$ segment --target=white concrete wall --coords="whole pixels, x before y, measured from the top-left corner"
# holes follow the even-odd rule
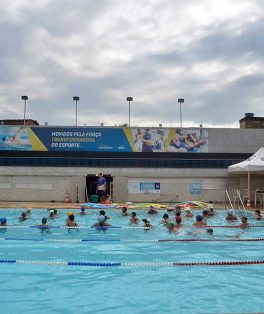
[[[203,200],[224,201],[224,190],[234,188],[244,188],[247,186],[246,181],[246,176],[228,176],[227,169],[197,169],[141,168],[107,168],[103,169],[95,168],[41,167],[0,167],[0,200],[5,201],[63,201],[67,189],[69,190],[73,201],[75,202],[77,198],[76,191],[78,185],[79,191],[79,201],[84,202],[85,198],[84,191],[87,173],[97,173],[101,172],[113,175],[113,195],[114,201],[137,201],[139,202],[150,201],[155,197],[153,195],[141,194],[128,194],[128,180],[133,179],[140,180],[147,179],[151,181],[155,180],[161,183],[162,190],[161,193],[168,194],[161,201],[168,201],[177,193],[181,200]],[[253,153],[264,145],[264,129],[208,129],[208,147],[209,153]],[[202,184],[202,193],[197,195],[190,194],[190,183],[198,182]],[[264,181],[263,174],[254,180],[252,178],[252,191],[260,186],[264,186]]]
[[[0,167],[0,201],[63,201],[67,189],[74,203],[77,198],[76,191],[78,185],[79,195],[79,201],[84,203],[85,199],[84,191],[86,183],[86,174],[102,172],[113,175],[113,200],[121,202],[127,201],[140,202],[147,202],[152,201],[155,195],[149,194],[128,194],[128,181],[132,179],[140,182],[142,180],[156,181],[161,183],[161,193],[165,195],[159,200],[162,202],[168,202],[177,194],[180,200],[224,201],[224,190],[232,186],[238,187],[240,184],[239,177],[229,179],[228,174],[226,169],[187,169],[149,168],[145,169],[137,168],[128,168],[124,169],[112,168],[101,169],[91,168],[56,168],[49,167],[45,168],[29,167]],[[202,183],[202,189],[201,194],[190,194],[190,184],[197,182]]]

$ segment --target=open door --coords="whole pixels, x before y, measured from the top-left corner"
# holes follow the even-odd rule
[[[91,196],[96,194],[96,190],[97,184],[98,176],[94,174],[88,174],[86,177],[86,184],[87,200],[88,202]],[[110,175],[112,174],[103,174],[103,175],[106,180],[106,194],[109,194],[111,197],[112,199],[113,183],[113,177]]]

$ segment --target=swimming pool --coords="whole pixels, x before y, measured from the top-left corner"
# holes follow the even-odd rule
[[[237,238],[225,237],[239,234],[241,230],[237,228],[214,228],[214,236],[191,236],[186,233],[192,229],[185,228],[180,234],[171,234],[159,223],[165,210],[150,218],[156,227],[147,231],[141,228],[134,228],[128,224],[129,217],[123,217],[118,210],[108,210],[107,215],[111,217],[112,226],[119,227],[106,230],[98,230],[89,227],[96,221],[98,210],[87,210],[87,216],[75,215],[80,227],[79,231],[62,228],[51,228],[51,233],[42,232],[38,229],[30,226],[39,224],[42,217],[48,216],[48,211],[43,209],[33,209],[32,219],[20,223],[17,219],[23,209],[1,210],[0,216],[7,216],[9,224],[18,224],[13,228],[1,229],[1,261],[18,261],[18,263],[0,263],[2,296],[1,311],[11,313],[126,313],[253,313],[262,312],[264,307],[262,285],[264,277],[264,268],[263,264],[243,265],[214,265],[219,262],[263,261],[263,241],[242,241],[262,238],[263,228],[249,228]],[[217,211],[217,215],[207,220],[208,225],[224,225],[233,226],[239,223],[227,223],[223,221],[226,211]],[[49,222],[54,227],[64,225],[67,211],[58,210],[59,217]],[[209,265],[199,266],[173,266],[173,262],[180,263],[190,263],[205,262]],[[253,213],[248,212],[249,223],[260,226],[264,223],[253,220]],[[140,219],[147,217],[145,210],[136,212]],[[185,218],[182,224],[191,226],[194,220]],[[80,262],[86,265],[69,265],[68,262]],[[191,239],[209,241],[205,242],[190,241]],[[167,240],[179,240],[179,242],[167,242]],[[72,212],[79,213],[76,208]]]

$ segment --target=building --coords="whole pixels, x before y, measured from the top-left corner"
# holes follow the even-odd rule
[[[0,120],[0,125],[9,125],[7,126],[16,125],[24,125],[24,119],[2,119],[4,120]],[[38,125],[40,124],[35,120],[29,119],[25,119],[25,125],[29,126]]]
[[[234,176],[229,176],[227,170],[228,166],[246,159],[263,145],[264,130],[245,128],[236,129],[204,128],[165,128],[161,127],[139,128],[117,127],[82,127],[28,126],[24,127],[8,126],[0,126],[0,201],[63,201],[67,189],[73,201],[77,201],[77,188],[79,201],[84,202],[88,196],[96,193],[96,174],[102,172],[107,180],[108,193],[112,195],[114,201],[122,202],[127,201],[149,202],[157,198],[161,201],[168,202],[174,200],[177,194],[180,200],[225,201],[225,189],[242,189],[247,187],[246,177]],[[261,177],[255,177],[253,190],[262,184]]]

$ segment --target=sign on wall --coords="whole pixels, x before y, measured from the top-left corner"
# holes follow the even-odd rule
[[[201,194],[202,190],[202,184],[200,183],[191,183],[190,186],[190,194]]]
[[[0,150],[40,151],[75,151],[104,152],[186,152],[190,153],[203,152],[208,152],[208,131],[204,129],[186,129],[164,128],[99,128],[93,127],[89,128],[83,127],[32,127],[0,126]]]
[[[143,182],[140,181],[136,182],[128,182],[128,193],[133,194],[160,194],[161,185],[160,182],[155,182],[145,181]]]

